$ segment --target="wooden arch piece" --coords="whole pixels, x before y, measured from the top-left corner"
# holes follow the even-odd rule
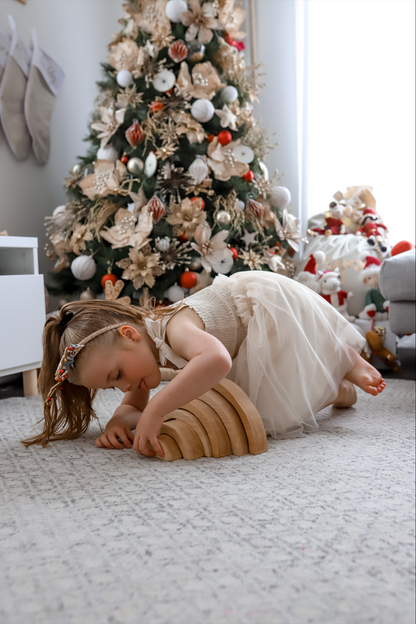
[[[206,457],[212,457],[212,452],[210,440],[207,433],[205,429],[201,423],[194,415],[187,411],[183,409],[177,409],[165,416],[165,422],[169,422],[173,420],[178,420],[185,423],[191,427],[198,437],[201,443]]]
[[[174,439],[168,435],[164,434],[160,434],[158,438],[159,443],[165,454],[163,458],[159,458],[165,461],[173,461],[177,459],[182,458],[182,454],[180,450],[178,445]]]
[[[250,454],[256,455],[268,451],[267,439],[263,423],[259,413],[244,391],[236,384],[225,378],[215,386],[214,390],[220,394],[232,404],[236,410],[243,424],[247,436]]]
[[[196,399],[182,407],[187,411],[194,415],[200,422],[206,431],[209,438],[212,450],[212,456],[218,458],[227,456],[232,453],[230,439],[226,430],[220,418],[211,407],[199,399]]]
[[[217,413],[224,425],[230,438],[232,453],[237,456],[242,456],[249,453],[248,440],[241,420],[238,413],[230,402],[223,396],[215,390],[209,390],[199,399],[211,407]]]
[[[190,460],[197,459],[204,456],[204,453],[202,445],[198,437],[190,426],[185,423],[178,420],[173,420],[164,423],[160,430],[160,434],[166,434],[175,440],[180,450],[184,459]]]

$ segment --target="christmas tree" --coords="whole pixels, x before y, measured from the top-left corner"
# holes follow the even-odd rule
[[[245,12],[231,0],[140,0],[131,0],[124,6],[126,13],[120,23],[122,28],[109,45],[108,63],[103,64],[104,78],[100,83],[87,139],[91,145],[87,155],[74,165],[66,179],[68,203],[57,208],[47,220],[49,242],[46,253],[55,261],[54,278],[49,287],[54,294],[88,292],[99,294],[107,282],[109,296],[155,297],[161,305],[164,300],[175,301],[210,284],[217,273],[229,274],[244,270],[270,270],[293,276],[295,255],[300,238],[297,219],[287,211],[291,192],[279,185],[278,172],[270,179],[263,160],[272,147],[266,133],[254,119],[252,102],[257,99],[258,83],[257,67],[245,67],[242,25]],[[117,283],[116,292],[110,290]]]

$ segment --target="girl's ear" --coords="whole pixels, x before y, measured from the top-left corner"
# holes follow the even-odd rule
[[[124,325],[118,329],[119,335],[123,338],[125,338],[133,342],[138,342],[141,338],[140,334],[137,330],[137,329],[131,326],[127,325]]]

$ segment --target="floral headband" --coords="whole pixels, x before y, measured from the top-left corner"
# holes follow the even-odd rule
[[[115,329],[125,325],[125,322],[105,327],[91,334],[84,340],[82,344],[71,344],[67,347],[65,349],[63,356],[62,356],[55,373],[55,381],[57,382],[50,390],[45,404],[49,405],[56,391],[61,385],[63,381],[68,380],[68,374],[69,370],[74,368],[75,360],[76,355],[92,340],[102,334],[113,329]],[[60,323],[61,330],[64,331],[71,317],[70,318],[66,314]]]

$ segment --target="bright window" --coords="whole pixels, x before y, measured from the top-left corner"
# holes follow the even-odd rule
[[[307,105],[307,121],[309,138],[308,159],[308,214],[314,214],[326,209],[333,193],[352,185],[371,185],[377,201],[377,209],[390,231],[390,239],[393,244],[403,239],[415,242],[415,192],[414,188],[415,158],[415,0],[308,0],[307,5],[307,46],[309,71]]]

